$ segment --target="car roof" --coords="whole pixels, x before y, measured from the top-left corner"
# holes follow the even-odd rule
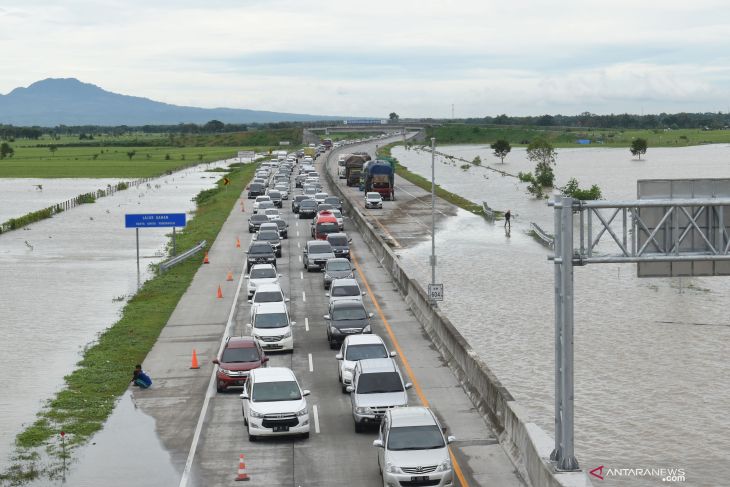
[[[257,218],[259,219],[263,219],[260,217],[265,217],[268,221],[268,217],[265,216],[267,215],[256,213],[258,214],[255,214],[251,215],[250,219],[252,219],[252,220]]]
[[[364,309],[364,303],[359,299],[353,299],[353,297],[347,297],[343,299],[336,300],[331,303],[332,309],[343,308],[359,308]]]
[[[272,264],[255,264],[251,266],[251,271],[253,271],[255,269],[271,269],[276,270],[275,266]]]
[[[307,241],[306,245],[309,247],[310,246],[317,245],[328,246],[331,250],[331,245],[329,242],[322,240],[310,240],[311,241]]]
[[[272,302],[260,303],[256,306],[255,311],[255,315],[264,314],[283,313],[287,313],[286,303],[280,301],[278,302]]]
[[[336,233],[331,233],[327,235],[327,239],[329,239],[331,237],[343,237],[347,238],[347,234],[343,232],[340,232]]]
[[[359,367],[363,373],[392,372],[396,371],[397,369],[395,362],[393,358],[376,358],[372,359],[364,359],[359,361]]]
[[[226,343],[226,348],[256,348],[257,339],[251,336],[243,336],[241,337],[229,337]]]
[[[408,406],[410,407],[396,408],[389,410],[391,422],[391,427],[423,426],[428,425],[436,425],[438,424],[433,414],[429,408],[418,406]]]
[[[331,258],[333,259],[328,259],[326,262],[326,264],[333,263],[338,263],[345,262],[349,264],[351,264],[351,262],[346,258]],[[352,265],[349,266],[352,268]]]
[[[339,279],[334,279],[332,282],[332,286],[359,286],[356,280],[351,278],[337,278]]]
[[[265,283],[267,284],[262,284],[258,286],[257,285],[256,292],[266,292],[277,291],[282,292],[280,284],[276,283]]]
[[[376,192],[367,192],[366,195],[366,197],[371,196],[380,196],[380,193]]]
[[[349,335],[345,337],[345,342],[348,346],[350,345],[373,344],[384,344],[384,340],[380,336],[373,334],[357,334],[355,335]]]
[[[292,370],[286,367],[268,367],[264,368],[253,369],[250,374],[254,379],[255,382],[269,382],[292,381],[292,380],[296,381],[296,378]]]

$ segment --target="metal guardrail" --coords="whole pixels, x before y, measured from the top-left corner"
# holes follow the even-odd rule
[[[550,248],[554,248],[554,236],[553,236],[546,232],[534,222],[530,222],[530,225],[538,241],[545,246]]]
[[[495,219],[495,211],[491,208],[488,206],[487,202],[482,201],[482,206],[484,214],[485,219],[486,219],[492,223]]]
[[[159,269],[163,272],[176,265],[186,260],[197,253],[205,248],[208,242],[204,240],[194,247],[185,252],[159,264]]]

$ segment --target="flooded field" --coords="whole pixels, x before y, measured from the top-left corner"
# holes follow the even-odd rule
[[[725,416],[730,403],[730,367],[725,346],[730,338],[730,281],[726,278],[638,279],[633,265],[602,264],[575,269],[575,318],[576,454],[584,471],[603,465],[609,468],[685,468],[687,486],[727,486],[730,470],[727,454],[730,445],[730,424]],[[508,238],[500,221],[493,224],[464,211],[444,222],[437,232],[438,280],[446,285],[443,309],[533,419],[552,435],[553,425],[553,267],[547,260],[549,252],[527,235],[530,220],[552,230],[552,212],[543,201],[534,201],[517,179],[474,167],[465,172],[440,156],[436,169],[437,182],[446,189],[500,210],[510,209],[518,215]],[[646,160],[634,161],[627,149],[558,149],[556,175],[559,186],[576,176],[584,187],[599,183],[606,199],[631,199],[636,197],[636,179],[653,178],[730,177],[730,149],[726,144],[678,149],[650,149]],[[477,155],[487,164],[512,173],[533,170],[522,149],[514,149],[503,166],[484,146],[439,147],[440,151],[471,160]],[[429,280],[430,241],[399,251],[404,262],[424,284]],[[430,154],[398,149],[392,152],[408,169],[430,179]],[[659,477],[608,477],[601,485],[666,486]]]
[[[192,199],[199,191],[212,187],[221,174],[204,169],[226,166],[233,161],[219,161],[162,177],[142,185],[73,209],[19,230],[0,235],[0,275],[2,279],[0,303],[4,338],[0,341],[0,354],[10,372],[0,376],[0,387],[4,392],[0,399],[0,462],[6,462],[15,436],[25,424],[32,422],[45,401],[63,384],[63,376],[72,371],[85,346],[117,319],[126,299],[136,292],[137,282],[135,230],[124,228],[124,213],[165,212],[191,212],[195,207]],[[144,229],[140,231],[141,280],[149,278],[148,265],[162,260],[169,235],[166,229]],[[24,213],[31,207],[18,204],[17,208]],[[98,181],[91,189],[106,186]],[[73,186],[72,196],[78,194],[78,186]]]

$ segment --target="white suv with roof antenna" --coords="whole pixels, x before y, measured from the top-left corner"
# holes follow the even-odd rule
[[[291,322],[286,305],[282,302],[273,302],[269,303],[262,303],[258,305],[252,319],[251,323],[247,323],[247,328],[251,335],[258,340],[262,348],[266,351],[293,351],[294,342],[293,341],[292,326],[296,325],[296,322]]]

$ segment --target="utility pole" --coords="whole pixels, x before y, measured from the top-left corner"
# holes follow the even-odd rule
[[[452,102],[451,108],[451,112],[452,122],[454,119],[454,105]]]
[[[432,275],[431,284],[436,285],[436,265],[435,242],[435,143],[436,139],[432,136],[431,140],[432,156],[431,167],[432,171],[431,184],[431,203],[432,223],[431,227],[432,245],[431,261]],[[433,299],[433,305],[436,306],[436,301]]]

